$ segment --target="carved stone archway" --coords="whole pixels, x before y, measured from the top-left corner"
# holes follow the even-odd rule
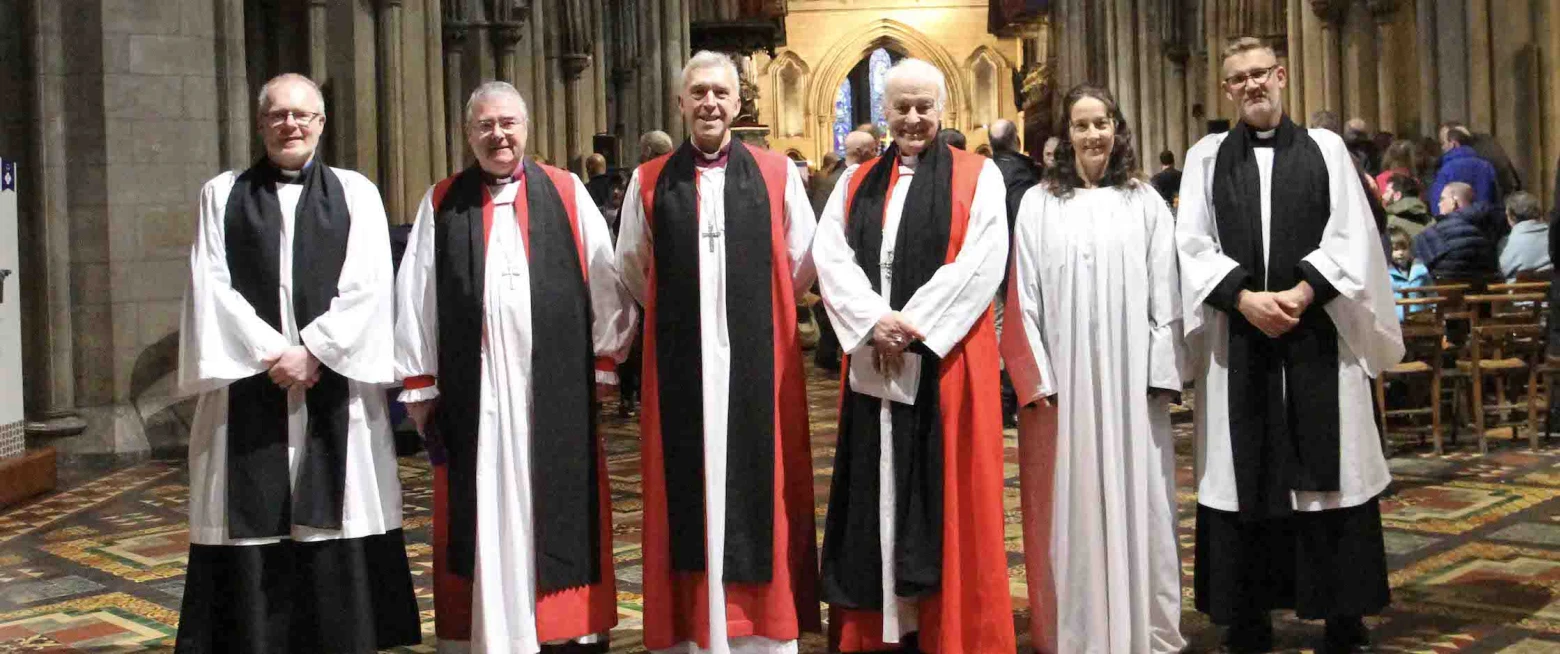
[[[856,64],[876,49],[886,47],[902,52],[909,57],[925,60],[939,69],[947,80],[948,102],[944,112],[943,126],[968,131],[967,119],[971,103],[967,73],[956,59],[940,44],[911,26],[889,19],[878,19],[857,30],[829,50],[812,71],[804,106],[808,107],[813,124],[814,149],[819,153],[831,151],[834,100],[840,85]]]

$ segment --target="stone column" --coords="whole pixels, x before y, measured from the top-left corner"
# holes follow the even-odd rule
[[[327,27],[326,23],[328,0],[309,0],[308,12],[309,76],[313,81],[322,86],[326,85],[328,76]]]
[[[564,129],[569,111],[566,107],[561,58],[565,51],[560,27],[564,22],[563,4],[568,0],[541,0],[535,4],[533,19],[543,30],[544,47],[547,54],[544,64],[546,71],[546,88],[538,88],[538,96],[544,99],[536,113],[546,113],[554,118],[548,122],[549,128],[546,132],[532,132],[532,138],[547,141],[546,155],[549,160],[561,168],[568,168],[566,160],[569,136]]]
[[[448,170],[452,172],[462,170],[465,161],[464,116],[463,106],[466,90],[462,82],[462,61],[467,42],[469,31],[461,0],[451,0],[444,6],[443,35],[444,40],[443,55],[443,66],[445,81],[444,107],[446,130],[446,154]]]
[[[683,39],[683,0],[662,0],[660,4],[662,9],[660,38],[662,64],[663,86],[668,97],[682,89],[677,88],[682,67],[689,57],[688,46]],[[684,127],[679,116],[669,116],[672,112],[668,106],[669,119],[665,120],[665,129],[675,142],[680,141],[684,135]]]
[[[553,80],[545,35],[546,21],[544,9],[539,2],[533,5],[528,25],[529,29],[530,56],[527,65],[531,68],[532,97],[527,98],[531,124],[530,135],[527,148],[533,156],[544,157],[552,154],[547,136],[553,128],[548,92]]]
[[[1158,9],[1158,0],[1144,0],[1138,8],[1138,28],[1141,80],[1139,92],[1141,117],[1137,121],[1143,132],[1141,139],[1144,149],[1138,160],[1144,170],[1153,170],[1159,151],[1166,149],[1165,133],[1167,129],[1164,82],[1164,64],[1160,34],[1157,28],[1162,17]]]
[[[1391,64],[1395,53],[1391,47],[1393,27],[1392,23],[1398,7],[1397,0],[1370,0],[1369,7],[1375,28],[1376,44],[1376,64],[1375,68],[1378,106],[1377,129],[1383,131],[1400,132],[1397,114],[1396,86]]]
[[[382,146],[383,186],[386,199],[386,212],[393,224],[400,224],[410,219],[405,209],[405,144],[403,131],[402,94],[402,71],[401,22],[402,0],[381,0],[378,27],[378,36],[380,48],[380,81],[382,93],[379,115],[382,133]]]
[[[60,37],[64,26],[61,4],[48,0],[34,0],[29,16],[30,43],[37,68],[34,78],[33,116],[39,121],[32,134],[36,169],[21,172],[32,180],[23,182],[35,190],[36,199],[28,201],[34,212],[30,246],[41,251],[39,270],[28,272],[40,294],[27,307],[42,309],[25,317],[27,346],[43,351],[38,355],[23,353],[29,382],[26,432],[30,440],[74,436],[85,430],[87,424],[76,413],[75,357],[71,297],[71,238],[68,205],[72,190],[68,184],[66,135],[69,129],[66,113],[67,93],[66,46]],[[236,65],[243,71],[241,59]],[[246,103],[243,116],[248,116]]]
[[[1415,3],[1416,50],[1419,78],[1419,132],[1424,135],[1433,132],[1440,123],[1437,65],[1437,30],[1436,9],[1433,3],[1426,0],[1420,0]]]
[[[440,133],[438,126],[445,124],[445,104],[444,81],[440,66],[436,63],[442,59],[442,30],[440,24],[441,9],[440,0],[426,0],[424,15],[425,78],[428,113],[428,150],[436,155],[430,158],[430,176],[435,180],[441,179],[457,168],[448,164],[447,158],[459,155],[448,155],[444,140],[447,136]],[[450,0],[457,3],[461,0]]]
[[[606,43],[608,37],[606,31],[606,0],[590,0],[592,19],[592,37],[594,44],[591,71],[592,77],[592,96],[595,106],[594,121],[591,127],[592,135],[597,132],[610,132],[612,125],[609,118],[607,104],[610,60],[607,54]],[[589,150],[594,151],[593,143]]]
[[[1189,147],[1187,139],[1189,132],[1189,115],[1185,93],[1187,80],[1187,63],[1189,54],[1185,45],[1178,43],[1168,43],[1164,45],[1165,56],[1168,61],[1164,101],[1167,127],[1167,148],[1174,152],[1184,168],[1184,156]]]
[[[1306,104],[1305,53],[1305,37],[1303,29],[1303,17],[1305,13],[1305,0],[1288,0],[1286,37],[1288,49],[1288,87],[1285,92],[1289,100],[1287,111],[1292,118],[1309,115]]]
[[[1141,152],[1146,145],[1142,131],[1137,125],[1141,125],[1142,113],[1139,107],[1139,64],[1136,45],[1136,8],[1131,0],[1112,0],[1115,17],[1113,34],[1116,89],[1118,103],[1137,133],[1137,148]]]
[[[589,100],[582,91],[582,77],[591,60],[588,54],[566,54],[561,57],[562,70],[565,80],[565,120],[566,154],[564,158],[556,163],[584,177],[583,156],[586,152],[585,137],[586,126],[582,124],[582,116],[585,110],[584,104]]]
[[[1469,92],[1467,123],[1473,131],[1491,133],[1495,131],[1495,115],[1493,100],[1492,34],[1488,0],[1466,0],[1468,51],[1467,87]]]
[[[641,88],[641,114],[642,126],[641,133],[653,130],[668,130],[670,126],[664,118],[671,96],[662,84],[660,57],[661,13],[656,10],[660,0],[639,0],[640,17],[639,32],[640,36],[639,81]]]
[[[1344,111],[1343,98],[1342,70],[1340,56],[1340,31],[1348,0],[1310,0],[1313,12],[1321,20],[1323,76],[1322,81],[1324,92],[1323,108],[1336,112]]]
[[[1369,8],[1362,0],[1348,3],[1343,9],[1344,16],[1340,29],[1344,39],[1342,78],[1344,82],[1343,105],[1339,120],[1344,121],[1358,117],[1371,121],[1375,120],[1378,113],[1376,100],[1377,83],[1369,79],[1377,69],[1376,34]]]

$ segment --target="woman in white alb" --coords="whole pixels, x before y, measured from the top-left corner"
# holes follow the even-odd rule
[[[1186,644],[1180,633],[1180,565],[1177,553],[1173,445],[1167,404],[1181,389],[1180,308],[1173,218],[1161,197],[1140,178],[1125,119],[1108,90],[1080,85],[1065,97],[1066,132],[1056,151],[1056,165],[1023,199],[1012,238],[1013,264],[1002,349],[1020,401],[1020,464],[1033,645],[1042,652],[1137,654],[1179,651]]]

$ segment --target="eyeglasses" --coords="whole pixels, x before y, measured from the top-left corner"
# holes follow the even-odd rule
[[[1259,85],[1265,84],[1270,78],[1272,73],[1279,67],[1275,65],[1270,67],[1262,68],[1235,74],[1225,78],[1223,83],[1232,88],[1244,87],[1248,81],[1253,81]]]
[[[317,118],[322,118],[323,114],[311,112],[300,112],[279,110],[270,112],[264,115],[264,119],[269,126],[274,128],[285,125],[290,118],[300,127],[308,128]]]
[[[513,133],[518,131],[523,123],[519,118],[501,118],[494,120],[492,119],[479,121],[473,124],[473,128],[477,130],[480,134],[494,134],[498,128],[507,133]]]

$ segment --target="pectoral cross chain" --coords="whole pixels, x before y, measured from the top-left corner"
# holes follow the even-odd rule
[[[712,222],[706,226],[705,231],[700,235],[704,238],[708,240],[708,249],[712,254],[715,250],[715,239],[722,237],[723,231]]]

